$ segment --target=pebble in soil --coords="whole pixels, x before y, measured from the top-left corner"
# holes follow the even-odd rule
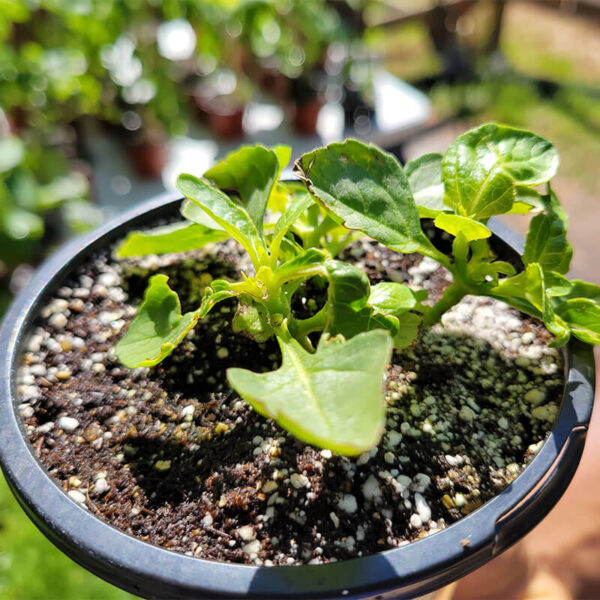
[[[204,287],[215,277],[236,277],[241,269],[251,271],[233,242],[216,245],[212,254],[203,251],[116,262],[106,253],[77,271],[44,307],[26,344],[18,377],[20,408],[28,436],[43,464],[74,501],[124,531],[155,544],[203,558],[264,565],[318,563],[356,557],[399,546],[435,532],[476,509],[510,483],[538,451],[558,412],[563,382],[561,353],[548,347],[549,335],[542,326],[496,301],[468,297],[443,317],[443,323],[426,332],[414,347],[395,354],[386,381],[387,428],[379,447],[352,459],[304,445],[250,409],[226,384],[225,370],[232,365],[267,371],[278,366],[279,356],[276,343],[259,344],[231,332],[234,303],[221,303],[169,358],[154,369],[127,370],[116,361],[112,348],[135,313],[149,274],[165,271],[181,296],[184,310],[196,307]],[[434,300],[448,283],[449,275],[430,259],[393,253],[370,241],[357,242],[345,255],[368,273],[372,281],[404,281],[426,289]]]

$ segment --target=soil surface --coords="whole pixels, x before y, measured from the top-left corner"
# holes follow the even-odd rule
[[[269,371],[280,364],[276,343],[259,344],[231,332],[234,302],[219,304],[167,360],[153,369],[128,370],[118,363],[112,349],[135,314],[149,275],[158,271],[169,274],[171,286],[179,292],[184,310],[196,309],[204,286],[217,277],[239,277],[240,270],[251,271],[233,241],[212,246],[212,250],[116,262],[108,252],[77,271],[44,307],[23,353],[18,385],[25,428],[40,460],[74,502],[127,533],[163,547],[199,557],[241,563],[275,565],[331,562],[397,547],[440,530],[481,506],[512,481],[540,448],[557,415],[563,386],[562,354],[547,346],[550,336],[540,324],[495,301],[467,297],[411,348],[394,354],[386,382],[387,428],[379,447],[352,460],[300,443],[272,422],[258,415],[226,385],[225,370],[233,366]],[[449,282],[449,275],[430,259],[393,253],[375,243],[360,241],[346,251],[346,257],[365,270],[374,283],[383,280],[404,281],[427,290],[434,301]],[[308,303],[301,296],[297,302],[299,311]]]

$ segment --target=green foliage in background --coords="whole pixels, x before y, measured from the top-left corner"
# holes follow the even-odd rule
[[[51,544],[28,519],[12,495],[4,479],[0,473],[0,599],[8,600],[132,600],[136,597],[118,589],[91,574],[68,558]]]

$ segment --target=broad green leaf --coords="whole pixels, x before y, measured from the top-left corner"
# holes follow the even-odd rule
[[[512,208],[507,214],[527,214],[532,210],[545,210],[545,206],[542,195],[534,189],[524,186],[517,185],[515,188],[516,194],[516,198]]]
[[[600,307],[593,300],[585,298],[571,299],[561,303],[557,311],[561,318],[568,323],[572,333],[586,343],[595,344],[600,344]]]
[[[545,278],[546,292],[550,297],[561,297],[570,295],[574,287],[573,283],[561,274],[554,272],[546,272],[544,275]]]
[[[345,338],[351,338],[362,332],[380,328],[388,330],[395,335],[398,330],[398,318],[387,314],[378,314],[373,307],[368,305],[371,290],[367,275],[360,269],[350,264],[335,260],[328,260],[326,265],[329,284],[328,291],[328,301],[330,308],[330,320],[325,330],[332,335],[342,334]]]
[[[546,301],[544,279],[543,271],[540,265],[536,263],[532,263],[527,265],[525,270],[518,274],[504,279],[496,286],[491,290],[495,295],[504,298],[510,304],[513,299],[517,308],[522,308],[526,312],[531,313],[531,308],[533,308],[534,312],[533,316],[543,317],[545,310]],[[527,304],[519,303],[523,299]]]
[[[204,177],[223,190],[236,191],[240,197],[240,202],[252,220],[258,232],[262,237],[264,216],[271,191],[277,180],[280,172],[280,159],[285,161],[285,156],[291,154],[291,150],[286,147],[281,146],[275,151],[259,145],[253,146],[243,146],[229,155],[205,172]]]
[[[267,252],[259,230],[245,208],[206,182],[190,174],[183,174],[178,177],[177,184],[178,189],[190,200],[194,202],[246,249],[251,258],[253,264],[257,265]]]
[[[282,170],[289,164],[291,158],[292,150],[291,146],[283,145],[277,145],[272,147],[272,150],[276,153],[278,161],[278,180]]]
[[[435,217],[438,213],[451,210],[444,203],[444,185],[442,181],[441,170],[442,155],[438,154],[432,153],[427,154],[407,163],[404,168],[416,204],[421,217]]]
[[[228,369],[227,374],[231,386],[260,413],[272,418],[302,441],[346,455],[357,455],[377,445],[382,435],[385,423],[385,406],[382,388],[386,367],[391,357],[392,340],[387,332],[380,330],[362,333],[347,341],[332,340],[328,343],[321,343],[315,354],[307,353],[296,340],[284,341],[278,337],[282,353],[282,366],[276,371],[260,374],[243,369]]]
[[[223,227],[208,215],[206,211],[201,208],[197,203],[186,198],[181,204],[180,213],[186,220],[196,223],[205,227],[205,228],[220,231],[224,231]]]
[[[433,248],[421,228],[418,210],[413,199],[405,173],[394,157],[373,146],[354,140],[334,143],[303,155],[296,164],[295,171],[307,184],[311,193],[341,220],[347,228],[359,230],[396,251],[431,253]]]
[[[394,282],[382,282],[371,287],[370,295],[368,299],[368,304],[378,313],[385,315],[390,315],[398,317],[403,314],[416,307],[418,302],[414,292],[407,286]]]
[[[121,258],[154,254],[162,254],[174,252],[182,252],[203,247],[207,244],[224,240],[229,238],[229,234],[223,231],[216,231],[195,223],[184,222],[157,228],[148,232],[133,232],[128,235],[123,243],[116,251],[116,255]]]
[[[419,329],[423,320],[421,316],[411,312],[407,312],[399,317],[399,330],[393,337],[394,348],[398,350],[409,346],[417,337],[419,333]]]
[[[326,260],[326,256],[323,251],[311,248],[287,262],[279,266],[274,272],[274,279],[283,282],[296,278],[320,274],[325,274],[325,269],[322,267]]]
[[[569,268],[573,252],[572,248],[566,237],[566,225],[558,214],[553,213],[549,214],[538,214],[532,218],[526,238],[523,259],[524,264],[539,263],[545,271],[554,271],[558,273],[566,273]]]
[[[491,236],[491,231],[483,224],[471,218],[452,214],[441,213],[435,218],[434,222],[435,226],[449,233],[454,236],[458,236],[459,233],[463,235],[467,242],[483,239],[487,238]]]
[[[546,310],[544,314],[544,323],[549,332],[553,334],[556,338],[548,345],[551,347],[560,347],[565,345],[569,340],[571,336],[571,330],[569,326],[554,310],[551,303],[549,301],[546,305]]]
[[[199,318],[199,313],[195,311],[186,313],[182,315],[180,302],[176,293],[167,285],[168,277],[164,275],[156,275],[151,278],[138,313],[125,334],[117,344],[115,348],[116,357],[126,366],[131,368],[140,367],[149,367],[157,364],[170,354],[196,324]]]
[[[15,136],[10,136],[0,140],[0,173],[8,171],[20,164],[24,157],[25,153],[25,145],[20,139]]]
[[[600,306],[600,287],[598,285],[580,280],[571,280],[572,287],[568,295],[568,299],[586,298],[591,300]]]
[[[291,199],[280,218],[277,221],[270,244],[270,252],[272,257],[277,260],[282,239],[290,228],[295,222],[308,208],[313,202],[312,197],[305,190],[303,194],[295,194]]]
[[[445,188],[445,203],[453,207],[458,214],[482,220],[494,215],[509,212],[517,198],[516,185],[532,186],[547,182],[555,175],[558,165],[558,154],[550,142],[529,132],[495,124],[488,124],[461,135],[447,150],[442,161],[442,177]]]

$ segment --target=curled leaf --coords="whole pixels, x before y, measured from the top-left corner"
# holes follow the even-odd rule
[[[118,359],[126,366],[131,368],[140,367],[149,367],[157,364],[170,354],[196,324],[199,318],[198,312],[189,312],[182,315],[179,298],[175,292],[171,290],[167,283],[168,277],[164,275],[156,275],[151,278],[138,313],[126,333],[116,345],[115,350]]]

